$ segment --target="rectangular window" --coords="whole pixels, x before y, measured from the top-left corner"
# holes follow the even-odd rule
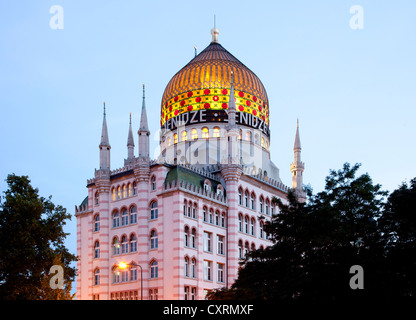
[[[184,288],[184,300],[189,300],[189,288],[190,287],[186,286]]]
[[[211,270],[212,262],[210,261],[204,260],[204,280],[211,281],[212,281],[212,277]]]
[[[217,254],[224,255],[224,236],[220,235],[217,235]]]
[[[224,264],[217,263],[217,281],[220,282],[224,282]]]
[[[204,251],[211,252],[212,252],[212,234],[208,232],[204,232]]]

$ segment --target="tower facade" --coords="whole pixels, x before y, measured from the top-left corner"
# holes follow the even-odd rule
[[[80,205],[76,206],[78,271],[77,282],[77,299],[203,299],[210,290],[222,287],[230,287],[237,277],[240,261],[249,250],[269,247],[271,241],[262,227],[278,210],[272,200],[275,196],[285,201],[289,189],[280,179],[279,170],[270,159],[270,109],[266,90],[258,77],[230,53],[219,44],[219,29],[212,29],[212,42],[169,80],[162,98],[160,116],[160,156],[150,159],[148,122],[144,86],[138,133],[138,156],[134,154],[133,122],[130,118],[127,142],[127,157],[122,168],[110,170],[110,148],[105,110],[100,146],[100,169],[96,169],[94,178],[87,180],[88,195]],[[300,141],[298,127],[295,143],[295,162],[291,165],[292,175],[302,174],[304,166],[300,159]],[[291,181],[299,196],[302,191],[302,176]]]

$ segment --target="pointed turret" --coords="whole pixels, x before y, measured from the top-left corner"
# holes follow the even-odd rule
[[[235,128],[236,124],[235,120],[236,110],[235,98],[234,91],[234,79],[233,72],[231,72],[231,82],[230,93],[228,109],[228,124],[229,128]]]
[[[129,129],[127,142],[127,146],[128,152],[127,161],[132,161],[134,158],[134,146],[135,148],[133,134],[132,130],[131,113],[130,114]]]
[[[142,108],[141,113],[140,126],[138,131],[139,139],[139,157],[144,157],[148,158],[149,156],[149,140],[150,130],[149,132],[147,117],[145,101],[145,86],[143,83],[143,93]]]
[[[106,120],[106,110],[105,103],[104,101],[103,122],[102,128],[101,141],[99,146],[100,152],[100,169],[109,170],[110,168],[110,151],[111,147],[109,143],[108,132]]]
[[[301,198],[305,198],[305,193],[302,186],[303,186],[303,178],[304,164],[301,160],[301,145],[299,131],[299,122],[297,119],[297,126],[295,139],[294,146],[294,161],[291,165],[292,181],[292,188],[296,189],[297,193]]]

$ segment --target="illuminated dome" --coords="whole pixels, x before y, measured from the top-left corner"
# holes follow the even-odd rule
[[[170,126],[170,119],[173,123],[180,115],[205,109],[206,118],[208,122],[228,121],[226,111],[229,99],[229,90],[231,86],[231,71],[234,75],[234,88],[237,111],[256,118],[256,123],[262,123],[268,136],[269,116],[269,104],[266,91],[261,81],[255,74],[217,42],[217,33],[208,47],[207,47],[171,78],[165,89],[162,99],[161,110],[161,128],[172,129],[176,126]]]

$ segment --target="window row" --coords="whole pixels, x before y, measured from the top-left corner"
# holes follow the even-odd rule
[[[213,209],[212,208],[208,209],[205,205],[203,208],[203,221],[208,223],[217,225],[218,226],[225,227],[226,225],[226,213],[223,211],[221,214],[219,210],[215,210],[215,214]]]
[[[253,217],[250,218],[248,215],[243,216],[243,214],[239,212],[238,217],[238,224],[239,232],[245,233],[254,236],[256,236],[256,219]],[[267,234],[264,230],[264,221],[260,220],[259,223],[259,230],[258,237],[264,239],[268,239],[268,235]]]
[[[137,195],[137,186],[136,182],[132,182],[134,183],[123,184],[122,186],[112,187],[111,192],[111,200],[113,201],[122,199],[136,195]]]
[[[137,281],[137,275],[138,271],[136,266],[132,263],[125,269],[120,269],[116,264],[112,269],[111,273],[112,277],[112,283],[115,284],[123,282]],[[149,263],[150,271],[150,279],[158,278],[158,263],[156,259],[154,259]],[[100,285],[100,268],[95,268],[93,276],[94,281],[94,285],[96,286]]]
[[[246,256],[247,253],[251,250],[251,251],[256,250],[255,244],[253,243],[251,244],[251,248],[248,241],[245,241],[244,245],[243,246],[243,241],[240,239],[238,243],[238,250],[239,258],[242,259]],[[261,245],[260,245],[259,249],[263,250],[265,248]]]
[[[134,291],[127,291],[111,292],[110,297],[111,300],[138,300],[138,291],[136,290],[132,290]]]
[[[257,207],[256,196],[254,192],[248,193],[250,192],[246,189],[244,192],[241,186],[238,190],[239,205],[244,206],[253,210],[256,210]],[[266,199],[262,196],[260,196],[258,206],[259,212],[267,215],[271,215],[275,214],[276,208],[275,204],[268,199],[270,198],[266,198]]]
[[[206,139],[213,138],[221,138],[221,129],[218,127],[214,127],[211,131],[208,127],[204,127],[200,130],[193,128],[190,131],[184,130],[173,134],[173,137],[166,137],[164,136],[161,140],[161,145],[162,149],[163,149],[179,142],[184,142],[190,140],[196,140],[200,138]],[[246,141],[250,143],[254,143],[264,148],[269,149],[269,141],[262,136],[260,140],[260,136],[257,132],[254,136],[254,142],[253,139],[253,135],[251,130],[247,130],[244,135],[241,129],[240,130],[238,140],[242,141]]]
[[[204,263],[203,268],[204,280],[209,281],[214,281],[213,274],[214,270],[213,269],[213,261],[205,260],[202,262]],[[225,264],[220,263],[216,263],[216,281],[220,283],[224,283],[225,281]]]

